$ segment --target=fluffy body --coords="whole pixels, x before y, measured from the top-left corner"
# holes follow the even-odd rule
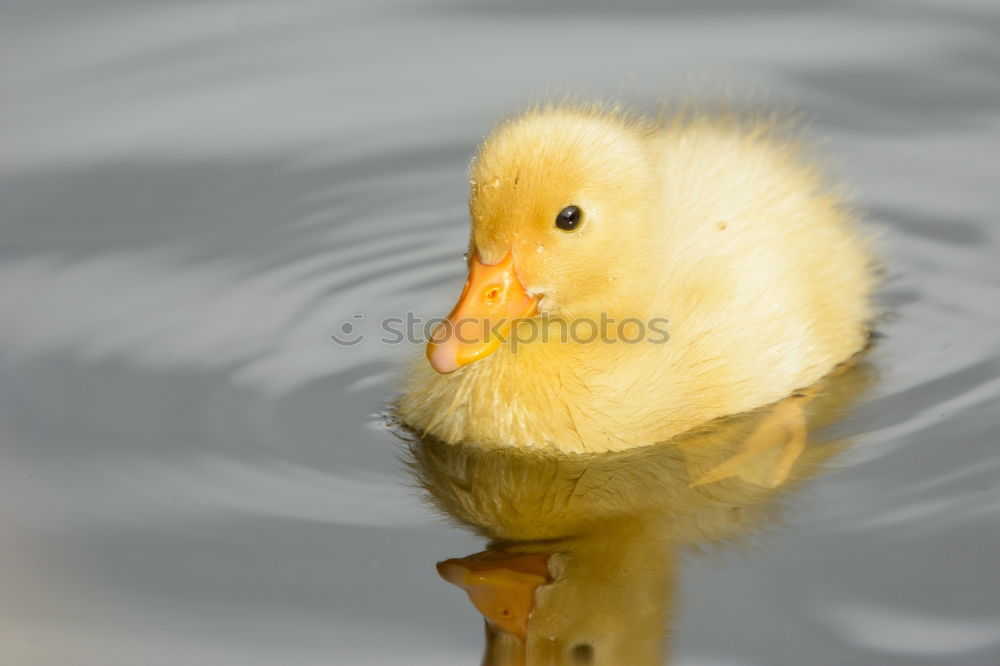
[[[513,252],[517,276],[530,294],[540,294],[540,314],[548,318],[549,336],[501,349],[448,375],[437,374],[422,358],[413,368],[397,412],[406,425],[443,441],[489,447],[535,448],[578,453],[622,450],[663,442],[711,420],[765,406],[818,381],[865,346],[873,313],[870,296],[875,282],[868,244],[849,209],[796,144],[779,138],[771,122],[741,124],[728,117],[691,116],[661,125],[619,113],[588,109],[540,108],[501,124],[485,141],[471,167],[471,248],[490,264]],[[598,322],[602,314],[615,320],[666,318],[667,343],[577,343],[561,339],[564,323],[583,318]],[[568,204],[583,210],[583,225],[571,234],[554,228],[555,215]],[[511,336],[526,340],[525,325],[538,327],[544,318],[518,324]]]

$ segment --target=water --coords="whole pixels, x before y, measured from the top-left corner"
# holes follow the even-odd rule
[[[994,664],[1000,662],[1000,457],[997,452],[1000,384],[996,156],[1000,143],[1000,18],[994,2],[727,2],[508,3],[144,2],[4,2],[0,34],[0,220],[0,655],[10,664],[471,664],[482,654],[482,622],[459,592],[436,577],[435,561],[481,550],[483,540],[444,523],[422,501],[378,412],[396,389],[395,373],[415,348],[374,342],[379,319],[411,310],[423,316],[446,313],[461,283],[466,236],[467,160],[494,120],[545,93],[615,96],[642,104],[704,90],[805,112],[831,161],[882,234],[888,269],[882,337],[868,359],[878,380],[836,430],[854,441],[827,470],[784,498],[785,512],[747,547],[679,559],[670,651],[676,664]],[[329,340],[346,320],[370,338],[348,349]]]

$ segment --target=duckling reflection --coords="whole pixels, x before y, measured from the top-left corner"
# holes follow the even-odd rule
[[[824,440],[808,434],[832,421],[869,384],[870,366],[858,363],[844,368],[817,384],[768,407],[720,421],[663,444],[620,452],[583,455],[563,455],[519,449],[488,449],[449,444],[428,437],[411,440],[412,470],[436,507],[450,519],[489,540],[486,551],[438,563],[439,575],[463,588],[486,621],[485,666],[595,665],[644,666],[665,663],[678,553],[684,547],[733,541],[768,522],[777,513],[775,500],[822,470],[825,463],[848,443]]]

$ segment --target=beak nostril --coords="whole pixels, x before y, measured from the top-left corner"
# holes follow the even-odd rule
[[[496,300],[500,295],[501,291],[499,286],[495,286],[486,291],[485,298],[490,301]]]

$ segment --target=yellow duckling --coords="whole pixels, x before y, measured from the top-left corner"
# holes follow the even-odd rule
[[[850,212],[796,145],[779,138],[772,123],[742,125],[728,118],[690,117],[661,124],[620,112],[585,108],[544,107],[503,123],[486,139],[471,167],[469,278],[458,304],[428,345],[428,362],[417,364],[396,409],[409,427],[450,444],[547,449],[571,453],[617,451],[663,442],[714,419],[775,403],[799,388],[811,385],[865,347],[872,313],[873,267],[867,244]]]

